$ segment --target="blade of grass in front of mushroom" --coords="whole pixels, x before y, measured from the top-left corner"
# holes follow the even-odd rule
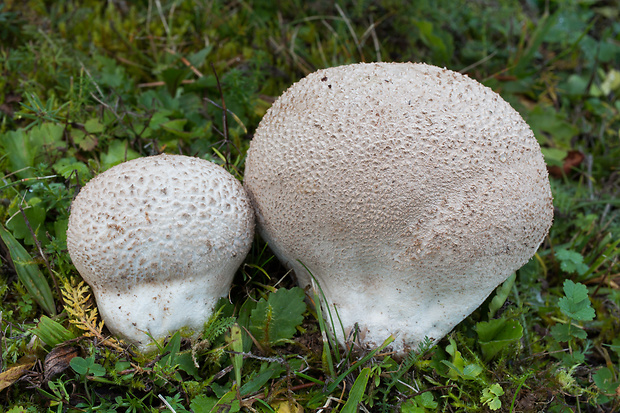
[[[313,299],[321,332],[323,347],[322,357],[324,365],[327,365],[331,377],[335,377],[335,371],[333,361],[331,355],[331,348],[335,345],[332,341],[329,333],[327,330],[321,309],[321,302],[319,296],[315,290]],[[334,349],[337,354],[337,346]]]
[[[340,362],[337,340],[335,336],[335,328],[329,305],[327,305],[327,309],[331,324],[332,330],[334,336],[333,338],[328,329],[326,328],[324,319],[322,313],[321,303],[326,302],[324,294],[320,284],[309,269],[303,262],[299,261],[299,262],[311,276],[321,295],[321,297],[313,287],[314,298],[314,303],[321,332],[323,344],[323,354],[331,376],[335,378],[335,371],[331,355],[331,349],[333,349],[339,363]]]
[[[33,259],[23,246],[15,239],[11,233],[4,228],[4,226],[0,226],[0,236],[7,247],[16,272],[19,279],[24,285],[33,298],[41,307],[45,312],[52,316],[56,315],[55,303],[51,289],[45,277],[36,264]]]

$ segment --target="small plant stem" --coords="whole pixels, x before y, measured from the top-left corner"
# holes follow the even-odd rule
[[[528,372],[520,381],[518,386],[516,390],[515,391],[512,401],[509,412],[512,413],[514,410],[514,406],[516,402],[517,396],[521,388],[524,384],[527,379],[533,374],[532,372]]]

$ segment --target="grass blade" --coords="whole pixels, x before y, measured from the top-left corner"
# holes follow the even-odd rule
[[[353,413],[357,412],[358,405],[359,405],[364,394],[368,381],[371,372],[371,368],[367,367],[363,368],[360,374],[355,381],[353,385],[349,394],[349,397],[342,410],[341,413]]]

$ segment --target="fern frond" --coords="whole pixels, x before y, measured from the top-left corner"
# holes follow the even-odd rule
[[[104,325],[104,321],[99,319],[98,308],[92,304],[90,287],[82,280],[75,286],[66,281],[63,286],[62,294],[64,298],[64,307],[69,317],[69,322],[77,328],[85,332],[82,334],[86,337],[93,337],[97,338],[107,345],[121,351],[122,349],[119,344],[118,340],[103,337],[102,333]]]
[[[205,330],[204,336],[209,342],[213,342],[216,338],[225,333],[234,325],[235,321],[235,317],[228,317],[220,319],[215,321],[210,325],[208,330]]]
[[[220,318],[222,311],[224,307],[220,307],[209,319],[205,324],[203,332],[203,339],[210,343],[212,343],[215,339],[229,330],[235,322],[234,317],[230,317]]]

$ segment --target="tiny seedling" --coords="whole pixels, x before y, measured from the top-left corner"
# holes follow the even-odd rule
[[[78,356],[71,359],[70,365],[74,371],[83,377],[90,376],[96,376],[98,377],[106,375],[106,371],[104,367],[96,362],[94,355],[87,358],[83,358]]]
[[[487,406],[492,410],[499,410],[501,407],[501,402],[500,398],[504,393],[504,391],[500,385],[496,383],[487,388],[484,389],[480,400],[483,404]]]

